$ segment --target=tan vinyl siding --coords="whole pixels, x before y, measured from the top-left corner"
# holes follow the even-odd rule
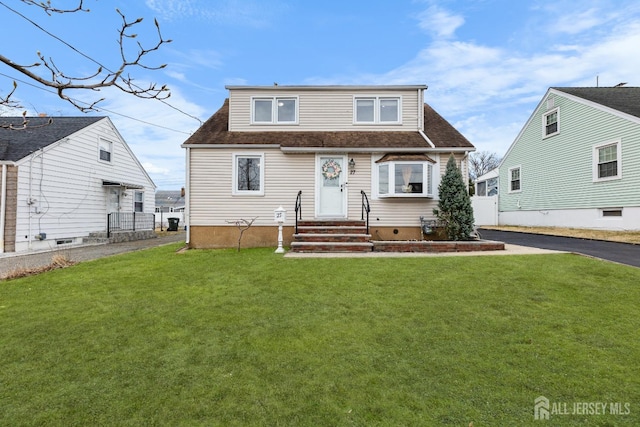
[[[273,221],[273,211],[281,205],[288,211],[286,225],[293,225],[295,221],[294,206],[298,191],[302,191],[302,219],[314,219],[316,210],[315,201],[315,167],[316,157],[315,153],[293,154],[285,154],[277,149],[257,149],[251,152],[264,154],[265,171],[264,196],[232,196],[232,165],[234,153],[249,153],[245,150],[198,148],[190,148],[190,226],[215,226],[230,225],[228,221],[257,218],[254,224],[265,226],[276,225]],[[373,160],[379,158],[381,154],[356,153],[347,155],[347,159],[353,158],[356,163],[355,174],[349,174],[347,187],[348,219],[360,219],[362,212],[362,201],[361,190],[365,191],[371,206],[370,225],[391,227],[410,226],[420,227],[419,216],[433,217],[433,210],[437,205],[437,186],[439,179],[434,179],[434,199],[420,198],[397,198],[373,199],[371,171]],[[440,165],[435,164],[435,171],[440,170]],[[435,161],[439,156],[431,154]]]
[[[542,210],[640,206],[640,169],[637,164],[640,157],[640,124],[616,115],[564,97],[552,94],[555,98],[554,106],[559,112],[559,134],[542,139],[542,116],[547,111],[545,98],[533,115],[510,150],[501,167],[500,182],[500,210]],[[599,144],[621,140],[622,178],[604,182],[593,182],[593,147]],[[507,170],[521,164],[521,193],[508,193],[509,179]]]
[[[258,90],[252,91],[243,90],[239,91],[230,90],[230,118],[229,131],[236,131],[377,131],[414,131],[419,129],[423,108],[418,99],[418,90],[386,90],[374,91],[370,90],[362,91],[351,90],[347,91],[331,90],[324,91],[302,90],[288,91],[284,89],[280,91],[262,91]],[[397,96],[401,97],[402,109],[402,124],[384,125],[362,125],[353,123],[354,96]],[[298,123],[293,125],[257,125],[251,124],[251,98],[262,96],[268,97],[279,96],[298,96]]]
[[[303,192],[303,210],[308,215],[313,215],[314,191],[314,172],[315,158],[313,154],[303,154],[285,155],[279,149],[253,150],[255,154],[264,153],[264,196],[232,195],[233,153],[248,153],[248,150],[214,149],[191,149],[190,178],[190,225],[195,226],[229,225],[228,221],[243,219],[249,220],[256,217],[255,225],[274,225],[274,210],[281,205],[287,210],[287,224],[293,223],[295,215],[293,211],[298,190]]]

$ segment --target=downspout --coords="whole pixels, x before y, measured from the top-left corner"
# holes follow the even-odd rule
[[[190,242],[190,154],[190,147],[186,147],[186,163],[185,170],[186,168],[185,187],[185,211],[184,215],[186,230],[185,244],[188,246]]]
[[[6,183],[7,177],[7,165],[3,163],[2,168],[2,183],[0,191],[0,204],[2,208],[0,211],[0,253],[4,253],[5,243],[5,232],[6,210],[6,206],[7,194],[6,196],[7,187]]]

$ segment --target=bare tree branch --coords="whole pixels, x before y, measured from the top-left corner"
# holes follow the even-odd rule
[[[241,246],[241,241],[243,234],[246,230],[250,228],[253,223],[258,217],[255,217],[250,220],[243,219],[233,220],[226,220],[225,222],[232,224],[234,224],[238,227],[240,234],[239,234],[237,250],[239,253]]]
[[[470,174],[470,178],[474,180],[488,172],[496,168],[501,163],[501,158],[495,153],[487,151],[479,151],[471,154],[469,158]]]
[[[89,12],[91,10],[83,8],[83,0],[78,0],[79,3],[78,6],[72,9],[61,9],[55,8],[51,6],[51,0],[47,0],[46,2],[41,1],[29,0],[20,0],[25,4],[34,6],[42,8],[50,17],[52,13],[71,13],[79,11]]]
[[[7,57],[0,55],[0,62],[28,77],[41,85],[54,89],[60,98],[70,103],[81,111],[85,112],[95,109],[96,104],[104,100],[104,97],[94,101],[88,106],[70,97],[69,91],[80,90],[99,91],[103,88],[114,87],[126,93],[145,99],[156,99],[163,100],[169,98],[171,90],[165,85],[160,85],[156,83],[150,83],[144,87],[139,86],[128,72],[130,69],[138,67],[147,70],[158,70],[164,68],[166,64],[155,66],[148,65],[142,62],[150,54],[156,51],[163,45],[172,42],[169,39],[165,40],[162,36],[158,22],[154,19],[157,35],[157,42],[149,47],[144,47],[141,43],[136,41],[137,51],[134,55],[127,55],[126,50],[127,39],[134,39],[138,36],[131,31],[144,20],[140,18],[130,22],[121,11],[116,9],[122,20],[118,39],[121,65],[114,71],[98,63],[97,71],[84,76],[72,76],[66,73],[57,66],[52,58],[47,58],[39,51],[37,55],[40,61],[30,65],[17,64]],[[22,0],[24,4],[32,5],[42,8],[47,14],[58,13],[89,12],[83,6],[83,1],[79,0],[76,9],[60,9],[52,7],[50,0],[45,2],[32,0]],[[0,98],[0,105],[19,106],[10,100],[15,91],[16,84],[14,81],[14,88],[7,96]],[[48,77],[37,74],[36,70],[47,70]],[[70,47],[94,62],[96,61],[64,42]]]

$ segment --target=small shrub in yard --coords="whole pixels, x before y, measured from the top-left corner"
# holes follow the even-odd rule
[[[461,173],[457,166],[453,155],[451,155],[447,163],[446,170],[439,186],[439,196],[438,209],[434,209],[434,213],[444,226],[446,234],[449,240],[470,240],[473,229],[474,222],[473,211],[469,195]]]

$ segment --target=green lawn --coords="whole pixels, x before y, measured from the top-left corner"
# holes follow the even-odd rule
[[[0,425],[114,425],[403,426],[524,426],[562,425],[640,426],[640,270],[569,254],[551,255],[480,257],[313,259],[282,258],[271,249],[191,251],[176,254],[179,244],[89,262],[27,278],[0,282]],[[573,411],[574,404],[606,402],[606,414],[552,414],[549,421],[534,420],[534,399],[544,395],[554,407]],[[610,414],[611,403],[617,403],[626,416]]]

